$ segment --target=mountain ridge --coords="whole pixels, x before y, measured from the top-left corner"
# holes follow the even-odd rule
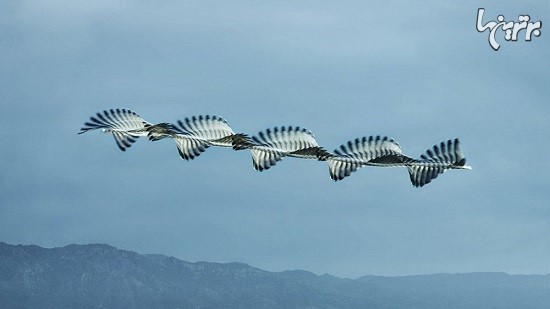
[[[399,308],[474,307],[478,306],[503,307],[543,308],[550,306],[550,275],[512,275],[497,272],[483,273],[416,275],[393,277],[367,275],[357,279],[341,278],[327,274],[319,275],[303,270],[270,272],[242,263],[188,262],[160,254],[141,254],[104,244],[70,245],[48,249],[33,245],[11,245],[0,241],[0,307],[10,308],[14,307],[105,308],[129,307],[140,308],[220,308],[281,308],[361,308],[368,307]]]

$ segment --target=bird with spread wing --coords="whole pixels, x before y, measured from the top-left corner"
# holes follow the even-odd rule
[[[398,142],[386,136],[372,136],[357,138],[341,145],[331,153],[319,146],[313,133],[307,129],[296,126],[284,126],[269,128],[250,137],[242,133],[235,133],[226,120],[218,116],[206,115],[188,117],[173,123],[164,123],[153,124],[146,121],[134,112],[127,109],[110,109],[93,115],[78,134],[98,129],[107,134],[112,134],[118,147],[123,151],[130,147],[139,137],[146,136],[153,142],[166,138],[174,140],[181,158],[185,160],[192,160],[200,155],[210,146],[230,147],[236,150],[251,150],[253,166],[258,172],[267,170],[285,157],[290,157],[327,161],[331,179],[338,182],[364,166],[384,167],[406,167],[409,173],[411,184],[416,187],[421,187],[429,183],[443,173],[451,169],[471,169],[461,151],[459,138],[434,145],[417,159],[404,155]]]

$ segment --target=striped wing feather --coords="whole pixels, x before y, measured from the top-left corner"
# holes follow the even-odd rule
[[[400,145],[395,140],[385,136],[368,136],[370,137],[356,138],[355,140],[351,140],[334,150],[334,154],[337,156],[351,158],[367,163],[379,158],[402,156],[402,151]]]
[[[270,128],[260,132],[251,138],[255,145],[263,146],[286,153],[290,153],[308,148],[318,147],[318,145],[313,134],[308,130],[303,128],[290,126],[286,127],[278,127]]]
[[[284,157],[288,156],[312,159],[318,159],[322,155],[324,150],[318,145],[313,134],[308,130],[303,128],[290,126],[269,128],[264,131],[262,131],[243,142],[238,145],[241,149],[247,146],[252,149],[253,165],[256,170],[261,171],[269,169]]]
[[[267,149],[251,149],[252,156],[254,169],[258,171],[263,171],[268,169],[273,166],[285,156],[285,153],[273,150]]]
[[[465,164],[466,160],[463,156],[460,147],[460,142],[458,138],[437,144],[420,156],[420,160],[417,161],[408,166],[408,170],[410,175],[410,179],[413,186],[421,187],[430,182],[449,169],[456,168],[466,168]]]
[[[107,133],[112,133],[118,147],[123,151],[130,147],[140,136],[146,135],[145,128],[150,124],[134,112],[126,109],[112,109],[99,112],[94,116],[90,117],[90,120],[85,123],[85,125],[78,134],[82,134],[91,130],[101,129],[105,129]]]
[[[119,149],[123,151],[126,151],[126,149],[131,147],[134,142],[136,142],[139,137],[139,135],[134,135],[130,133],[128,133],[117,131],[112,131],[112,134]]]
[[[94,116],[90,117],[90,119],[81,130],[78,134],[84,133],[90,130],[101,129],[107,129],[119,131],[138,131],[143,130],[148,123],[142,118],[134,112],[124,109],[111,109],[98,113]]]
[[[332,180],[337,181],[341,180],[349,176],[354,172],[358,170],[362,165],[356,160],[348,158],[336,157],[332,157],[328,159],[329,173]]]
[[[153,125],[147,122],[133,111],[125,109],[110,109],[97,113],[88,120],[78,134],[82,134],[91,130],[104,129],[104,132],[112,134],[118,147],[123,151],[130,147],[139,137],[148,135],[150,140],[158,140],[168,137],[173,138],[176,144],[181,158],[185,160],[191,160],[197,157],[210,146],[232,147],[236,150],[251,149],[255,169],[261,171],[268,169],[287,156],[328,161],[330,175],[333,180],[341,180],[366,165],[384,167],[407,166],[411,182],[415,187],[422,187],[449,169],[471,169],[462,154],[458,138],[437,144],[429,149],[416,160],[404,155],[398,143],[387,136],[369,136],[349,141],[330,153],[318,145],[314,136],[310,131],[300,127],[284,126],[271,128],[249,137],[245,134],[235,134],[227,122],[221,117],[209,115],[194,116],[183,120],[178,120],[176,124],[164,123]]]
[[[178,120],[176,124],[170,124],[170,133],[176,143],[181,158],[187,160],[191,160],[198,156],[210,146],[232,147],[236,149],[237,145],[241,145],[246,138],[246,134],[235,134],[225,119],[212,115],[201,115],[185,118],[182,120]]]
[[[178,149],[180,156],[183,160],[192,160],[197,157],[205,151],[211,145],[206,141],[186,137],[176,136],[174,140]]]
[[[201,115],[199,116],[194,116],[183,120],[179,120],[173,126],[176,133],[179,134],[200,140],[208,141],[219,146],[233,147],[232,138],[235,134],[225,119],[217,116],[207,115]]]
[[[410,161],[411,159],[403,155],[400,145],[393,139],[386,136],[370,136],[368,137],[356,138],[355,140],[351,140],[334,150],[334,154],[327,159],[329,166],[329,172],[332,179],[336,181],[341,180],[350,175],[363,165],[373,165],[386,167],[399,166],[403,166],[405,161]]]

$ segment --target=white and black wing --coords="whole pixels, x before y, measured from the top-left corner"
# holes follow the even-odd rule
[[[179,134],[177,129],[175,129],[174,125],[169,123],[162,123],[150,126],[147,129],[147,130],[150,141],[157,141],[166,138],[172,138],[176,145],[181,159],[186,160],[191,160],[197,157],[209,147],[210,147],[210,143],[207,141],[195,138],[189,135]]]
[[[421,187],[430,182],[449,169],[470,169],[472,168],[466,165],[466,159],[464,158],[460,148],[460,142],[458,138],[437,144],[420,156],[420,160],[414,162],[407,166],[409,172],[411,183],[416,187]]]
[[[168,136],[172,137],[176,143],[181,158],[187,160],[191,160],[197,157],[210,146],[233,147],[238,143],[242,144],[242,140],[246,140],[246,135],[242,134],[235,134],[226,120],[220,117],[212,115],[201,115],[186,118],[179,120],[174,124],[166,124],[169,128],[165,130]]]
[[[200,140],[209,141],[212,145],[228,147],[233,147],[232,137],[236,135],[225,119],[217,116],[209,115],[201,116],[195,116],[181,120],[178,120],[176,124],[173,125],[175,132],[181,135]]]
[[[359,168],[366,165],[386,167],[403,166],[406,161],[413,160],[403,155],[400,145],[393,139],[386,136],[370,136],[368,137],[356,138],[355,140],[351,140],[334,150],[333,155],[327,158],[331,178],[336,181],[349,176]]]
[[[99,112],[88,121],[78,134],[82,134],[91,130],[103,129],[105,133],[111,133],[113,136],[119,148],[124,151],[132,145],[140,136],[144,136],[147,134],[145,128],[150,124],[134,112],[126,109],[111,109]]]
[[[311,159],[319,159],[327,153],[318,145],[314,135],[308,130],[303,128],[290,126],[269,128],[251,137],[249,141],[253,159],[253,165],[256,170],[261,171],[268,169],[286,156]]]
[[[358,170],[362,165],[356,160],[348,158],[331,157],[327,160],[329,168],[329,173],[332,180],[337,181],[341,180],[349,176],[354,172]]]
[[[126,109],[109,109],[90,117],[78,134],[100,129],[105,133],[112,134],[119,148],[123,151],[130,147],[141,136],[147,136],[153,141],[171,137],[176,143],[181,159],[191,160],[199,156],[211,146],[231,147],[236,150],[251,149],[254,168],[260,171],[268,169],[286,156],[327,161],[331,178],[336,181],[346,178],[363,166],[393,167],[404,166],[408,169],[411,182],[415,187],[422,187],[449,169],[471,169],[462,155],[459,138],[436,144],[417,159],[411,158],[403,154],[400,146],[395,140],[385,136],[373,136],[358,138],[349,141],[330,153],[318,145],[314,135],[308,130],[300,127],[284,126],[266,129],[251,137],[241,133],[235,133],[224,118],[208,115],[195,116],[179,120],[174,124],[168,123],[150,124],[134,112]]]
[[[398,165],[403,162],[400,158],[403,154],[400,145],[393,139],[386,136],[370,136],[368,137],[356,138],[355,140],[351,140],[334,150],[334,154],[338,157],[352,158],[361,162],[366,163],[390,164],[394,163]]]
[[[197,157],[201,154],[209,147],[210,147],[210,143],[206,141],[193,138],[186,137],[184,136],[178,135],[174,137],[174,138],[180,157],[185,160],[192,160]]]

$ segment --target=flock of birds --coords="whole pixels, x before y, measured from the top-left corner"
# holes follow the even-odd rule
[[[175,141],[180,157],[185,160],[192,160],[211,146],[230,147],[236,150],[251,150],[254,168],[258,171],[267,170],[285,157],[292,157],[324,161],[328,163],[330,176],[334,181],[342,180],[364,166],[389,167],[407,167],[412,185],[422,187],[449,169],[471,169],[461,152],[459,139],[450,140],[434,145],[417,159],[404,155],[400,146],[395,140],[384,136],[373,136],[358,138],[351,140],[337,148],[332,153],[319,146],[314,136],[308,129],[292,126],[273,127],[260,132],[253,136],[234,132],[226,120],[217,116],[195,116],[172,123],[153,124],[146,121],[134,112],[127,109],[109,109],[92,116],[78,134],[93,130],[100,129],[105,133],[112,134],[119,148],[123,151],[130,147],[140,136],[146,136],[152,141],[169,138]]]

